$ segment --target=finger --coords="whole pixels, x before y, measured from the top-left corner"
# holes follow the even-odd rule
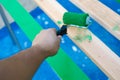
[[[63,37],[60,35],[58,35],[58,38],[61,39]]]
[[[54,32],[55,34],[56,30],[55,28],[52,28],[48,29],[48,31],[53,32]]]

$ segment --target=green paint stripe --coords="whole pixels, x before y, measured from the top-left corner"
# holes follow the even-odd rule
[[[120,0],[115,0],[119,3],[120,3]]]
[[[63,80],[89,80],[89,78],[84,74],[86,73],[83,73],[81,69],[80,70],[78,66],[76,66],[76,64],[67,56],[69,55],[65,54],[65,53],[61,48],[58,52],[58,54],[51,58],[48,58],[47,60],[50,65],[54,68],[62,79]]]
[[[31,41],[32,41],[37,33],[41,30],[42,30],[42,28],[30,15],[16,0],[0,0],[0,4],[1,2],[6,9],[11,15],[17,23],[25,33]],[[70,59],[62,49],[60,49],[57,55],[51,58],[52,59],[48,58],[47,60],[48,62],[58,74],[63,80],[89,80],[89,78],[84,74],[86,73],[83,73],[81,69],[79,69],[77,65]]]
[[[27,13],[26,11],[17,1],[13,0],[0,0],[0,1],[6,9],[11,15],[14,19],[16,22],[21,28],[31,41],[32,41],[37,33],[42,29],[38,23],[36,22],[35,21],[32,17],[33,16],[29,15],[28,11]]]

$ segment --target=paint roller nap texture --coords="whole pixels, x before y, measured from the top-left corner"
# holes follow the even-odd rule
[[[84,14],[75,13],[71,12],[65,12],[63,16],[63,21],[65,25],[63,25],[61,29],[58,31],[57,30],[57,35],[63,35],[67,33],[66,30],[67,32],[67,26],[70,25],[71,26],[72,25],[73,27],[73,24],[75,28],[76,26],[81,28],[86,27],[87,29],[87,25],[88,26],[90,21],[89,20],[89,15],[84,13]],[[60,23],[59,20],[58,22]]]
[[[80,27],[78,29],[78,33],[74,38],[75,40],[81,42],[88,39],[90,42],[92,39],[91,33],[87,30],[89,23],[90,25],[89,15],[85,13],[79,14],[80,13],[67,12],[65,14],[64,12],[63,19],[64,24],[69,26],[70,24],[70,27]]]
[[[63,19],[64,24],[69,25],[74,25],[87,27],[89,24],[89,19],[88,21],[89,15],[85,13],[80,14],[78,13],[66,12],[65,14],[64,12]]]

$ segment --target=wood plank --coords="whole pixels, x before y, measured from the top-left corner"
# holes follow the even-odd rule
[[[118,39],[120,40],[120,19],[120,15],[119,15],[112,10],[108,7],[103,4],[98,0],[69,0],[79,8],[85,12],[90,14],[89,15],[99,23],[107,30]],[[119,28],[119,30],[113,31],[115,30],[113,30],[115,26],[118,26]]]
[[[120,60],[118,56],[112,51],[101,41],[93,34],[92,33],[92,38],[93,38],[91,42],[86,41],[81,43],[78,43],[80,42],[74,40],[73,37],[77,35],[75,34],[79,34],[77,33],[76,33],[78,29],[76,28],[70,27],[72,28],[68,28],[68,35],[73,42],[77,44],[75,45],[79,45],[77,46],[82,49],[94,63],[96,63],[97,66],[111,79],[119,80],[120,78]],[[63,14],[68,11],[62,7],[56,0],[35,0],[35,1],[44,12],[46,12],[46,13],[57,25],[57,21],[62,21]]]
[[[26,35],[31,41],[34,40],[35,35],[37,35],[42,29],[42,28],[33,18],[20,4],[17,0],[11,0],[9,4],[9,0],[0,0],[0,2],[5,8],[16,22]],[[81,79],[89,80],[89,79],[85,73],[80,69],[79,68],[71,59],[64,51],[60,48],[56,56],[48,58],[47,61],[54,69],[57,73],[57,76],[59,73],[60,78],[63,80],[79,80],[77,79],[83,80]],[[69,69],[68,67],[69,65]],[[74,70],[73,68],[74,66]],[[60,66],[61,65],[63,66]]]

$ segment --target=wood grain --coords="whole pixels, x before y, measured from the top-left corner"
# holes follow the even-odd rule
[[[92,35],[92,40],[91,42],[85,41],[81,43],[73,39],[78,33],[78,28],[73,27],[69,27],[68,30],[68,35],[71,40],[81,49],[87,54],[87,55],[99,68],[111,79],[119,80],[120,78],[120,58],[111,50],[100,40],[93,34]],[[62,21],[63,14],[68,11],[62,7],[56,0],[35,0],[35,1],[42,10],[57,24],[58,19],[60,21]],[[59,27],[61,27],[60,25]]]
[[[119,15],[112,10],[108,7],[103,4],[98,0],[69,0],[79,8],[84,11],[84,12],[89,13],[90,16],[94,19],[100,24],[113,35],[118,39],[120,40],[120,19],[120,15]],[[115,26],[118,26],[119,28],[119,30],[113,31],[115,30],[113,30]]]

